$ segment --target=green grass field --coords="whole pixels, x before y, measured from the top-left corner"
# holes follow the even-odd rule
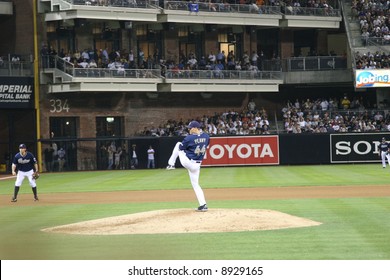
[[[181,202],[41,205],[23,206],[22,203],[9,203],[13,190],[14,179],[0,180],[0,195],[8,202],[0,206],[0,259],[41,259],[46,260],[81,259],[102,260],[136,259],[140,260],[153,259],[159,260],[168,259],[186,260],[207,259],[222,260],[226,259],[239,260],[257,259],[270,260],[340,260],[390,260],[390,196],[384,197],[317,199],[251,200],[208,201],[209,206],[215,208],[238,208],[271,209],[321,222],[321,226],[302,228],[263,231],[224,233],[208,233],[90,236],[45,233],[39,230],[44,228],[87,220],[160,209],[181,208],[193,208],[196,201]],[[294,186],[337,186],[390,185],[390,168],[382,169],[380,164],[360,164],[355,165],[289,166],[218,168],[203,168],[201,172],[201,185],[205,188],[237,188],[244,187],[255,188],[274,187],[283,192],[283,187]],[[72,193],[77,197],[77,192],[101,192],[127,190],[158,190],[191,189],[187,173],[184,169],[169,171],[159,169],[151,170],[54,173],[42,174],[38,184],[40,194],[59,193]],[[25,180],[19,194],[31,194],[31,189]]]

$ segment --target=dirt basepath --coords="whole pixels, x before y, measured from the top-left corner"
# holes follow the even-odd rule
[[[169,209],[139,213],[88,221],[51,228],[43,229],[43,231],[54,233],[79,234],[92,235],[125,234],[185,233],[251,231],[316,226],[321,225],[321,221],[313,221],[279,212],[265,209],[212,209],[212,200],[260,200],[283,199],[330,198],[377,197],[390,196],[390,186],[319,186],[313,187],[253,188],[219,189],[204,189],[205,194],[211,208],[208,212],[196,212],[192,209]],[[34,205],[89,204],[150,202],[168,202],[193,201],[196,207],[196,200],[192,189],[174,190],[126,191],[79,193],[41,194],[39,202],[33,202],[32,195],[23,194],[18,197],[18,202],[10,203],[10,196],[0,196],[0,205]]]
[[[204,189],[205,195],[208,201],[217,200],[259,200],[282,199],[326,198],[367,197],[373,197],[390,196],[390,185],[388,186],[343,186],[299,187],[248,188],[210,189]],[[192,201],[196,203],[195,195],[192,189],[184,190],[161,190],[139,191],[90,192],[78,193],[39,194],[40,200],[38,205],[82,204],[119,203],[154,202],[161,202]],[[17,204],[28,205],[35,205],[32,194],[19,194]],[[8,195],[0,195],[0,207],[11,204],[12,192]]]

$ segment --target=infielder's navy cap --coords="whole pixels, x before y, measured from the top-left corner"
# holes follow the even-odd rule
[[[24,144],[20,144],[19,147],[19,149],[26,149],[26,145]]]
[[[191,121],[188,126],[188,128],[200,128],[200,126],[199,122],[195,121]]]

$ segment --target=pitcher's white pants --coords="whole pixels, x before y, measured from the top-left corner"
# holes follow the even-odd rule
[[[200,169],[201,163],[199,160],[198,162],[190,159],[186,156],[185,152],[181,150],[179,150],[179,146],[183,143],[179,142],[177,142],[173,150],[172,154],[168,161],[168,164],[174,166],[177,158],[178,156],[183,167],[185,167],[188,171],[191,183],[196,195],[198,201],[200,206],[206,204],[206,202],[203,191],[199,183]]]

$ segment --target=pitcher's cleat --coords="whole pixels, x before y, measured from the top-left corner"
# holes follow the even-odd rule
[[[165,168],[168,170],[173,170],[176,168],[174,166],[170,165],[169,165]]]
[[[207,204],[205,204],[200,206],[195,210],[198,212],[204,212],[208,211],[208,209]]]

